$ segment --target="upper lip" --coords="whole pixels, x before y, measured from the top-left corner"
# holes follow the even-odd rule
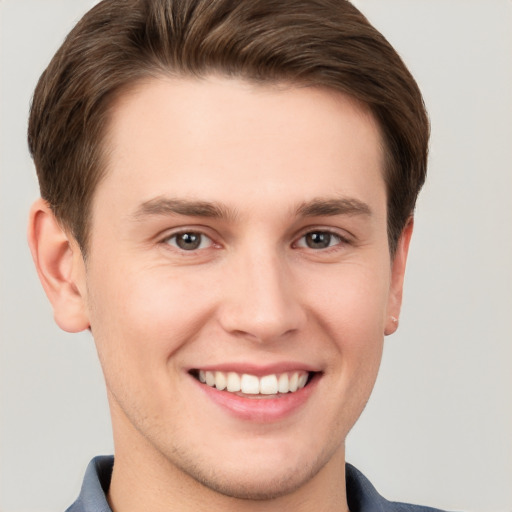
[[[231,363],[227,362],[216,364],[199,365],[189,369],[189,371],[199,370],[208,371],[235,372],[241,374],[248,374],[260,377],[265,375],[278,374],[295,371],[318,372],[320,369],[309,364],[291,361],[286,361],[263,365],[252,363],[247,363],[235,362]]]

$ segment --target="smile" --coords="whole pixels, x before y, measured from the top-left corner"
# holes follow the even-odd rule
[[[240,393],[244,395],[274,395],[292,393],[305,387],[309,379],[310,373],[302,370],[264,375],[259,377],[254,375],[245,373],[241,374],[236,372],[210,371],[198,370],[195,374],[196,378],[202,383],[221,391],[225,390],[232,393]]]
[[[218,368],[213,367],[200,369],[192,369],[188,371],[196,386],[209,401],[231,416],[243,421],[249,421],[255,424],[260,424],[284,420],[304,408],[320,382],[324,372],[302,366],[301,370],[289,364],[277,364],[275,368],[255,368],[250,365],[224,365]]]

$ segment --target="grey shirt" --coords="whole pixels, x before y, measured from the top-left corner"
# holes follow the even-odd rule
[[[437,509],[402,503],[391,502],[380,496],[368,479],[352,465],[346,464],[346,484],[348,505],[351,512],[443,512]],[[110,483],[114,460],[113,456],[100,456],[94,458],[88,465],[79,497],[74,504],[69,507],[66,512],[112,512],[107,501],[106,496]]]

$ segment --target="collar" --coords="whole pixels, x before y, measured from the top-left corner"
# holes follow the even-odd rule
[[[367,478],[352,465],[346,463],[346,477],[347,499],[348,505],[351,512],[443,512],[437,509],[400,503],[390,502],[381,496]],[[79,497],[65,512],[112,512],[106,498],[111,478],[114,460],[114,456],[98,456],[91,461],[87,468]]]

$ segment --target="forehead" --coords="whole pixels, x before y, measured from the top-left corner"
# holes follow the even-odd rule
[[[367,107],[344,95],[327,89],[286,84],[253,84],[242,80],[219,77],[211,77],[203,79],[164,78],[145,81],[120,96],[114,105],[107,133],[108,154],[106,179],[100,185],[97,194],[111,199],[123,188],[124,199],[139,203],[151,200],[157,195],[181,196],[232,203],[242,200],[245,206],[261,200],[263,190],[266,200],[303,202],[329,193],[346,196],[375,192],[382,197],[384,190],[382,144],[378,126]]]

